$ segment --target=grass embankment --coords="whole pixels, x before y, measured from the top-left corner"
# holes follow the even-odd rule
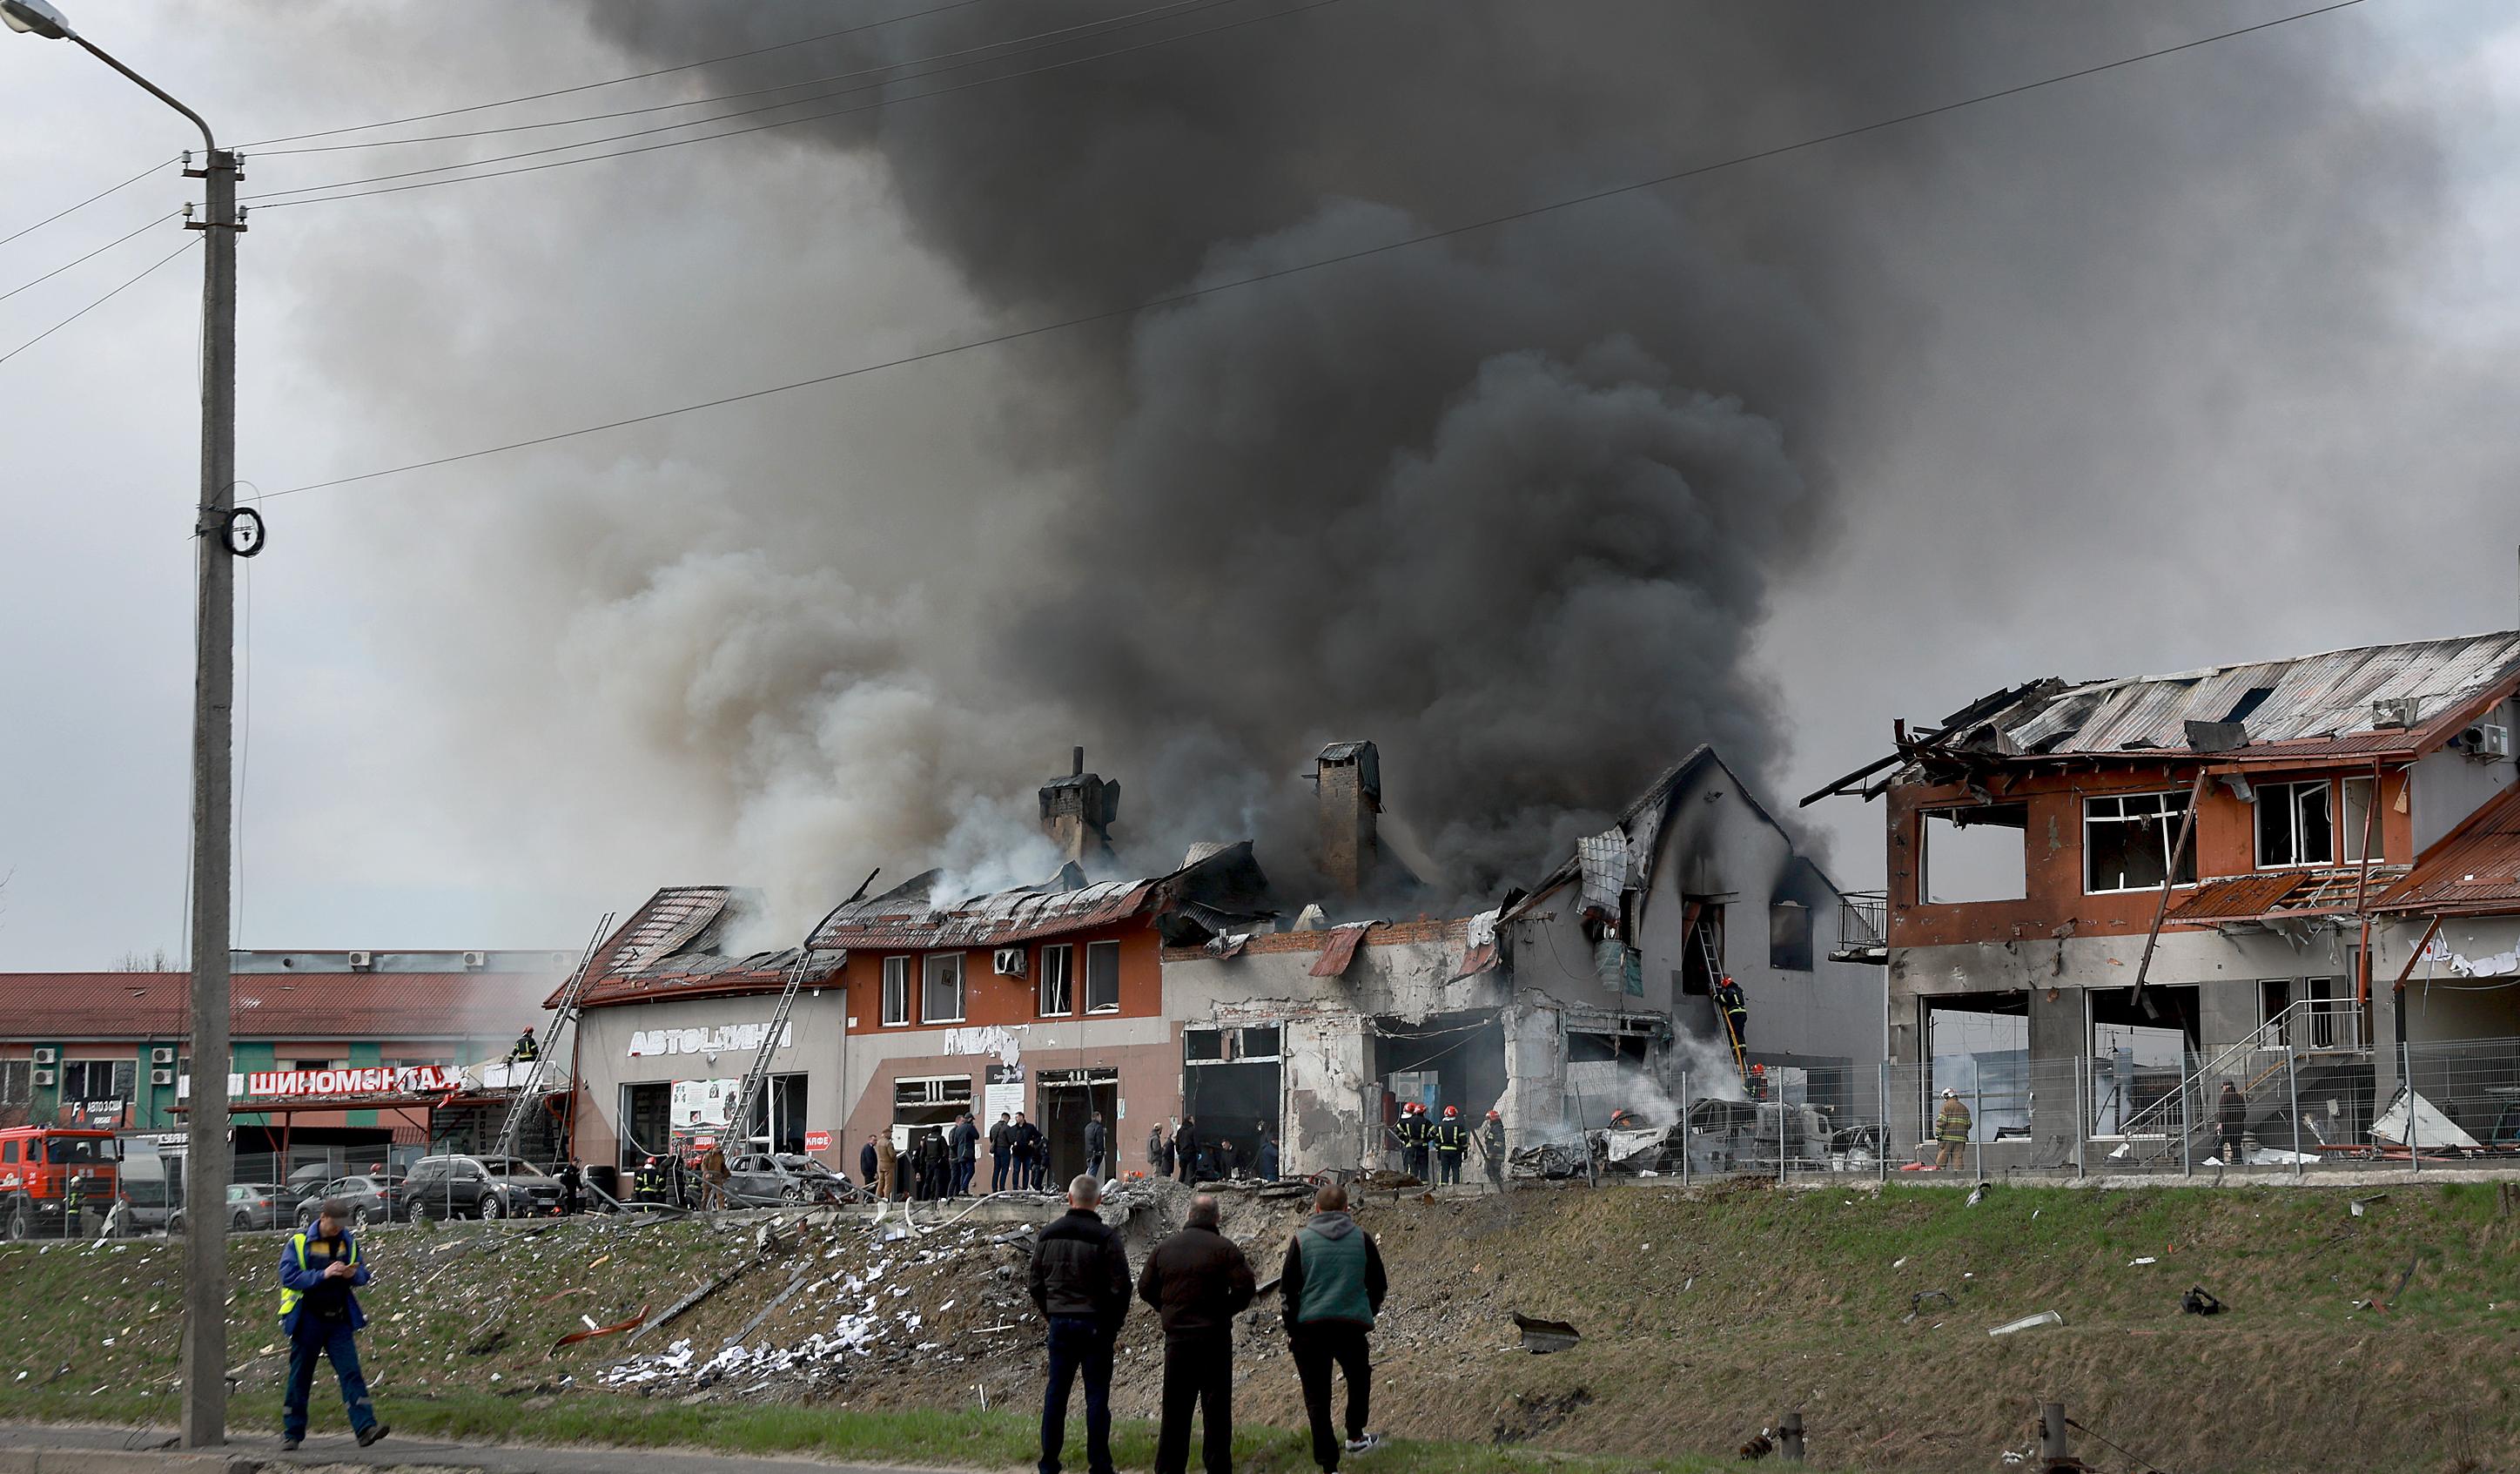
[[[1955,1190],[1538,1189],[1493,1199],[1368,1205],[1361,1217],[1380,1236],[1395,1287],[1377,1342],[1376,1422],[1402,1441],[1358,1467],[1383,1474],[1598,1466],[1699,1471],[1789,1406],[1804,1411],[1818,1466],[1975,1471],[2028,1441],[2035,1402],[2060,1398],[2077,1420],[2170,1470],[2322,1469],[2440,1474],[2520,1466],[2520,1228],[2493,1187],[2408,1184],[2354,1218],[2346,1201],[2380,1189],[2000,1189],[1973,1208]],[[927,1264],[859,1236],[809,1256],[843,1267],[889,1255],[885,1312],[917,1310],[922,1325],[816,1391],[758,1393],[750,1377],[653,1383],[640,1395],[587,1386],[624,1352],[616,1338],[547,1355],[561,1332],[674,1298],[738,1248],[693,1223],[609,1234],[574,1224],[490,1252],[432,1252],[450,1241],[402,1230],[372,1239],[381,1270],[367,1349],[387,1417],[410,1432],[518,1441],[686,1447],[982,1467],[1028,1464],[1040,1358],[993,1247]],[[173,1249],[143,1243],[102,1250],[0,1250],[0,1417],[164,1423],[174,1410]],[[1283,1344],[1264,1329],[1245,1339],[1239,1467],[1272,1473],[1310,1467]],[[277,1417],[270,1237],[239,1244],[233,1330],[240,1428]],[[766,1306],[788,1276],[757,1272],[638,1350],[685,1336],[712,1349]],[[1134,1318],[1115,1400],[1124,1415],[1150,1412],[1156,1365],[1151,1325]],[[1512,1311],[1574,1322],[1585,1337],[1574,1350],[1539,1359],[1515,1348]],[[761,1331],[782,1346],[832,1317],[803,1294]],[[1244,1225],[1266,1275],[1294,1213]],[[1118,1455],[1131,1468],[1151,1463],[1151,1428],[1124,1416]],[[1991,1339],[1993,1324],[2052,1308],[2066,1324]],[[2179,1295],[2197,1283],[2230,1307],[2212,1318],[2182,1315]],[[2079,1435],[2076,1451],[2102,1468],[2134,1461]],[[338,1416],[319,1388],[318,1427]]]

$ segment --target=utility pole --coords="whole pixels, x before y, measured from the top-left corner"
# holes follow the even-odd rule
[[[211,129],[199,114],[75,31],[50,0],[0,0],[0,18],[11,29],[53,40],[69,40],[186,117],[202,134],[205,153],[185,174],[204,180],[205,210],[186,227],[204,232],[205,271],[202,343],[201,483],[194,524],[197,563],[197,665],[193,741],[190,1042],[191,1060],[184,1200],[185,1225],[181,1442],[188,1448],[216,1447],[226,1441],[226,1185],[230,1173],[228,1069],[230,1062],[230,888],[235,558],[261,551],[261,518],[234,509],[235,238],[244,228],[235,203],[240,158],[218,148]]]
[[[236,156],[211,143],[196,175],[205,182],[203,230],[205,261],[202,369],[201,487],[196,523],[198,646],[193,743],[191,1027],[193,1068],[187,1129],[185,1297],[183,1327],[183,1444],[192,1449],[224,1444],[227,1402],[225,1294],[227,1288],[225,1188],[230,1173],[228,1067],[231,1055],[231,855],[235,556],[229,543],[235,476],[236,183],[241,172]]]

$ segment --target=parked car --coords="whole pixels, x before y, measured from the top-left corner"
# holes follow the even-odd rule
[[[156,1174],[145,1176],[126,1172],[119,1184],[123,1202],[122,1231],[127,1234],[179,1230],[182,1205],[169,1190],[169,1185],[163,1176]]]
[[[562,1189],[559,1182],[523,1159],[495,1155],[428,1157],[415,1164],[402,1185],[410,1214],[439,1219],[466,1217],[484,1219],[558,1215],[562,1209]]]
[[[846,1180],[810,1157],[791,1154],[755,1154],[738,1158],[730,1163],[727,1192],[734,1205],[745,1207],[773,1206],[843,1201],[853,1192]]]
[[[295,1202],[283,1183],[231,1183],[225,1195],[231,1228],[236,1230],[274,1229],[292,1225]]]
[[[361,1228],[375,1222],[390,1222],[409,1217],[405,1205],[405,1179],[399,1176],[363,1175],[337,1178],[322,1183],[300,1202],[300,1219],[311,1218],[323,1202],[338,1200],[348,1206],[351,1225]]]

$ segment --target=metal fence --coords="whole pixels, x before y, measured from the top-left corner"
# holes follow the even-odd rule
[[[1675,1078],[1672,1109],[1661,1119],[1587,1133],[1598,1176],[1704,1179],[1735,1175],[1972,1181],[2026,1177],[2225,1175],[2304,1176],[2326,1170],[2423,1172],[2460,1166],[2520,1166],[2520,1038],[2337,1047],[2349,1035],[2312,1028],[2307,1016],[2205,1056],[2139,1064],[2126,1054],[2032,1061],[2022,1051],[1857,1068],[1771,1069],[1748,1089],[1732,1074]]]

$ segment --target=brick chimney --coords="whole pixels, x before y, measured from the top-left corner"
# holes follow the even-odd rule
[[[1086,863],[1114,860],[1109,844],[1109,827],[1116,817],[1120,785],[1085,771],[1083,747],[1073,748],[1071,773],[1041,786],[1039,793],[1041,822],[1045,832],[1058,848],[1062,861]]]
[[[1377,748],[1371,740],[1331,743],[1316,758],[1320,827],[1319,865],[1326,876],[1342,897],[1355,898],[1380,864],[1377,830],[1380,797]]]

